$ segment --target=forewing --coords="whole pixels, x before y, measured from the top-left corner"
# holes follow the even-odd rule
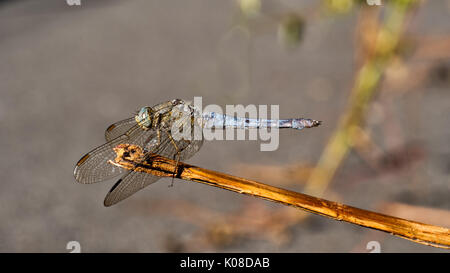
[[[116,183],[111,189],[106,196],[103,204],[107,207],[111,206],[125,199],[130,196],[136,192],[157,181],[160,177],[156,176],[143,172],[136,172],[130,171],[120,178]]]
[[[137,124],[137,123],[134,117],[133,117],[115,123],[110,125],[106,130],[105,133],[105,137],[106,141],[110,141],[122,135],[127,132],[130,128]]]
[[[76,165],[74,172],[75,179],[81,183],[88,184],[103,181],[125,172],[127,170],[116,166],[108,162],[110,160],[114,161],[116,154],[112,148],[122,143],[135,144],[144,147],[148,147],[149,143],[152,143],[156,134],[154,130],[142,130],[139,125],[136,124],[124,134],[96,148],[81,158]]]

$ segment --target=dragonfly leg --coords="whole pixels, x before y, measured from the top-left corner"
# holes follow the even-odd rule
[[[170,133],[171,132],[167,132],[167,134],[170,140],[176,151],[175,155],[174,155],[173,159],[174,161],[176,157],[176,165],[174,173],[172,177],[172,180],[170,185],[168,186],[171,187],[173,186],[174,179],[178,171],[178,166],[182,150],[180,150]]]
[[[158,140],[157,147],[158,145],[158,148],[161,143],[161,132],[158,128],[157,131],[157,142]]]
[[[181,157],[181,153],[189,146],[187,144],[186,146],[180,149],[179,148],[176,154],[175,154],[173,159],[175,160],[175,156],[176,158],[176,166],[174,174],[172,178],[172,182],[170,186],[173,186],[173,182],[175,177],[178,173],[178,165]],[[186,140],[183,141],[186,141],[189,145],[190,143],[190,141]]]

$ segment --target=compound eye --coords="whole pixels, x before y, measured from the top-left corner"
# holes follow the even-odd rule
[[[142,118],[142,117],[145,113],[146,112],[146,108],[144,107],[142,107],[139,111],[137,115]]]
[[[141,117],[148,116],[152,111],[151,107],[145,106],[147,107],[142,107],[138,113],[139,116]]]
[[[130,157],[130,153],[128,152],[124,152],[123,155],[125,157]]]
[[[177,105],[182,103],[184,102],[180,99],[174,99],[173,101],[172,99],[172,104],[175,105]]]

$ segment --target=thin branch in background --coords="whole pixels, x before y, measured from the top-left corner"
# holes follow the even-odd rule
[[[383,24],[374,31],[374,42],[368,44],[372,47],[365,50],[364,61],[356,76],[352,92],[346,112],[342,116],[338,127],[332,136],[320,158],[318,164],[305,187],[304,192],[320,196],[324,193],[339,167],[348,153],[353,143],[353,132],[363,125],[371,101],[377,91],[385,70],[396,55],[396,51],[404,29],[404,23],[410,10],[413,9],[408,6],[413,4],[401,4],[394,1],[388,8]]]

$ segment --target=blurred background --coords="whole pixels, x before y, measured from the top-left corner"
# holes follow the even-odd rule
[[[131,116],[139,108],[176,98],[189,99],[202,95],[204,104],[279,105],[281,118],[306,117],[324,121],[321,127],[300,131],[281,131],[279,150],[261,153],[258,141],[208,141],[188,163],[366,209],[421,222],[450,227],[450,128],[448,119],[450,112],[450,1],[381,0],[381,6],[369,6],[366,1],[337,0],[307,1],[285,0],[184,0],[88,1],[42,0],[0,1],[0,252],[70,252],[66,248],[68,241],[78,241],[83,252],[368,252],[367,243],[378,241],[382,252],[440,252],[444,250],[418,244],[380,232],[314,215],[289,207],[199,184],[179,180],[169,189],[170,179],[163,179],[113,207],[104,208],[103,199],[115,180],[89,185],[78,184],[73,177],[73,168],[82,155],[104,142],[104,130],[112,123]]]

